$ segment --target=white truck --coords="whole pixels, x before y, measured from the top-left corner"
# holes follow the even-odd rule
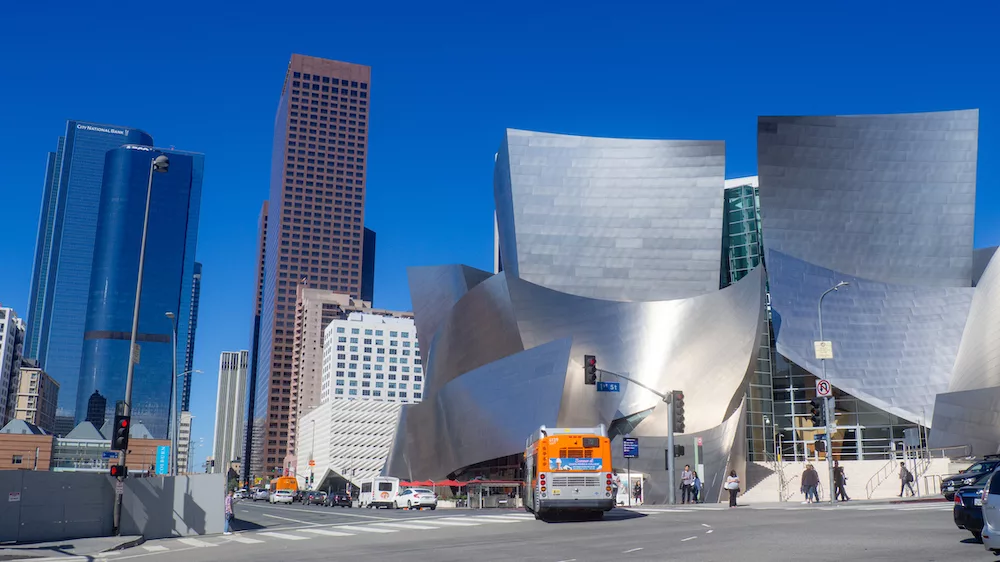
[[[395,508],[395,500],[400,490],[399,479],[392,477],[375,477],[361,480],[360,482],[359,507],[377,508],[381,507],[390,508]]]

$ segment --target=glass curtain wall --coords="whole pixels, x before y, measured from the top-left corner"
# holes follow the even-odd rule
[[[740,280],[763,261],[763,250],[758,189],[751,184],[725,189],[725,219],[723,227],[723,247],[720,286],[724,288]],[[747,397],[747,441],[748,461],[766,461],[775,451],[775,418],[772,400],[773,342],[770,318],[769,306],[761,327],[761,342]]]

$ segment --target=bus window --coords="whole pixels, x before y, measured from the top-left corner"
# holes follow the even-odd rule
[[[362,483],[361,489],[362,493],[367,493],[371,492],[371,483],[369,482],[365,482],[367,483]]]
[[[584,448],[596,448],[600,446],[600,438],[582,438],[582,444]]]
[[[392,491],[393,487],[391,482],[380,482],[378,485],[379,491]]]

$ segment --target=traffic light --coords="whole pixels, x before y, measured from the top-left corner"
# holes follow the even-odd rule
[[[118,478],[124,478],[127,474],[128,470],[126,466],[120,465],[110,465],[110,476]]]
[[[309,483],[311,486],[314,482],[314,474],[311,474],[309,478]]]
[[[817,397],[812,399],[810,402],[810,419],[814,427],[826,427],[825,405],[822,398]]]
[[[674,418],[673,428],[673,432],[679,434],[685,433],[684,393],[678,390],[672,391],[673,416]]]
[[[685,446],[681,445],[674,445],[674,456],[675,458],[684,456],[685,454]]]
[[[814,442],[816,452],[826,453],[826,443],[825,438],[817,439]]]
[[[128,438],[129,430],[132,429],[132,421],[130,416],[115,415],[115,425],[114,434],[111,439],[111,449],[115,451],[123,451],[128,449]]]
[[[585,355],[584,362],[585,384],[590,385],[596,385],[597,379],[597,367],[596,356],[592,355]]]

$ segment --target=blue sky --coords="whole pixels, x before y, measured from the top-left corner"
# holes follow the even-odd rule
[[[486,269],[492,267],[492,161],[505,127],[600,136],[726,140],[728,177],[756,173],[755,125],[758,114],[844,114],[981,108],[976,247],[1000,244],[1000,59],[994,36],[1000,3],[840,2],[821,6],[800,2],[451,2],[429,3],[356,2],[220,3],[216,2],[106,3],[99,11],[86,3],[57,0],[45,3],[19,2],[6,7],[0,27],[0,176],[5,232],[0,258],[0,301],[24,314],[28,296],[46,152],[54,148],[68,118],[143,128],[160,144],[207,154],[198,257],[205,267],[196,353],[193,405],[198,464],[211,452],[219,352],[247,348],[251,322],[256,224],[260,204],[267,196],[274,115],[288,58],[294,52],[373,66],[366,222],[378,232],[376,306],[409,310],[406,266],[461,262]]]

